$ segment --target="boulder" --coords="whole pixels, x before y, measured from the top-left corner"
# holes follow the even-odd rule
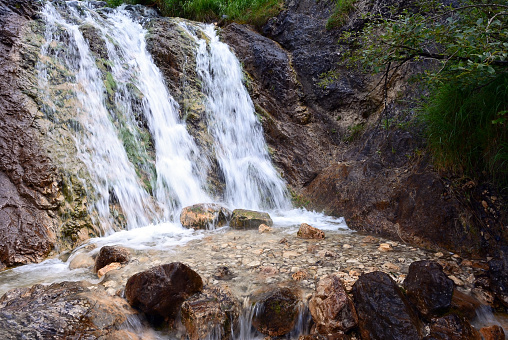
[[[483,340],[504,340],[505,338],[505,333],[502,327],[498,325],[494,325],[490,326],[481,328],[479,332],[483,338]]]
[[[174,320],[184,300],[196,293],[201,291],[203,287],[203,283],[201,277],[197,273],[187,266],[178,262],[168,264],[160,265],[134,275],[128,279],[125,289],[125,296],[130,305],[144,312],[153,323],[159,323],[164,320],[170,321]]]
[[[89,253],[78,253],[72,258],[69,264],[69,267],[71,270],[81,268],[90,268],[94,266],[95,262],[92,257]]]
[[[325,234],[324,232],[305,223],[302,223],[297,233],[298,238],[309,239],[323,239],[325,238]]]
[[[182,322],[186,329],[188,338],[191,340],[210,338],[215,339],[229,339],[231,334],[232,327],[237,321],[240,314],[240,303],[232,294],[227,286],[216,286],[212,287],[205,287],[201,293],[195,295],[183,303],[181,309]]]
[[[420,334],[421,324],[416,314],[412,309],[409,303],[396,283],[385,273],[377,271],[361,275],[359,279],[353,284],[352,292],[359,321],[359,328],[362,339],[368,340],[372,339],[401,340],[420,339]]]
[[[230,227],[237,229],[258,229],[261,224],[264,224],[271,227],[274,223],[268,213],[242,209],[234,209],[230,223]]]
[[[411,263],[408,274],[403,283],[408,299],[418,310],[425,318],[441,315],[449,310],[451,306],[454,287],[453,281],[447,277],[443,270],[441,265],[433,261],[425,260]]]
[[[454,314],[450,314],[443,317],[432,319],[430,326],[430,334],[423,339],[428,340],[445,340],[449,339],[458,340],[481,340],[481,337],[478,331],[474,329],[468,321]]]
[[[130,325],[135,325],[130,321],[137,317],[137,312],[133,309],[120,297],[107,295],[103,290],[85,281],[79,282],[69,282],[55,283],[48,286],[36,285],[30,288],[20,288],[9,291],[0,299],[0,339],[83,339],[114,338],[113,335]],[[142,329],[132,329],[128,329],[137,333]]]
[[[309,301],[309,309],[316,326],[317,333],[325,334],[334,333],[340,331],[347,332],[358,324],[358,317],[352,301],[346,292],[342,282],[337,276],[332,275],[321,279],[317,285],[316,290]]]
[[[103,246],[100,250],[98,255],[95,261],[95,271],[98,272],[102,268],[114,262],[123,263],[130,261],[131,256],[129,250],[125,248],[117,246]]]
[[[214,229],[217,227],[221,227],[228,224],[231,218],[231,211],[221,205],[215,204],[196,204],[183,209],[180,216],[181,225],[187,228],[198,229]]]
[[[288,288],[278,288],[262,294],[254,298],[256,302],[254,315],[252,321],[252,325],[261,333],[273,337],[278,337],[289,333],[294,327],[297,321],[299,310],[299,298],[293,291]]]

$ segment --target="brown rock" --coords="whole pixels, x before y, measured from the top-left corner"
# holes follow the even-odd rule
[[[183,303],[181,309],[182,321],[187,331],[187,336],[192,340],[211,338],[216,339],[229,339],[231,333],[232,327],[237,321],[240,314],[240,305],[239,301],[235,299],[230,290],[224,286],[218,286],[214,287],[207,287],[199,294],[195,295]]]
[[[172,321],[175,318],[184,300],[193,294],[201,291],[203,287],[203,283],[201,277],[194,271],[187,266],[178,262],[157,266],[146,271],[138,273],[128,279],[125,289],[125,295],[130,305],[143,311],[149,318],[153,322],[158,323],[164,320]]]
[[[259,233],[268,233],[273,231],[273,228],[270,227],[264,224],[261,224],[258,229]]]
[[[236,229],[258,229],[261,224],[264,224],[268,226],[272,226],[273,222],[271,218],[268,213],[249,210],[241,209],[234,209],[230,223],[230,227]]]
[[[89,253],[77,253],[72,259],[69,265],[70,270],[81,268],[89,268],[94,266],[95,262],[92,257]]]
[[[324,232],[305,223],[302,223],[298,231],[297,236],[304,239],[323,239],[325,238],[325,234]]]
[[[103,267],[97,272],[97,276],[100,278],[110,271],[119,269],[122,265],[120,263],[116,262],[113,262]]]
[[[292,330],[296,323],[299,310],[299,300],[296,294],[287,288],[277,288],[254,298],[256,301],[255,309],[261,311],[258,313],[255,312],[252,320],[252,325],[260,332],[271,337],[276,337],[284,335],[288,333]]]
[[[473,328],[469,322],[463,318],[460,317],[455,314],[450,314],[441,318],[433,319],[430,325],[430,333],[427,339],[443,339],[466,340],[481,340],[481,336],[477,330]]]
[[[327,276],[319,281],[317,285],[316,290],[309,302],[309,309],[315,323],[317,332],[323,334],[335,333],[339,331],[347,332],[358,324],[358,317],[353,303],[347,294],[341,281],[337,276]]]
[[[130,260],[131,256],[129,250],[125,248],[117,246],[103,246],[100,250],[98,255],[95,261],[95,271],[97,272],[102,268],[114,262],[122,263],[126,263]]]
[[[198,229],[214,229],[228,224],[231,218],[231,211],[221,205],[212,203],[208,204],[198,204],[183,208],[180,217],[181,225],[187,228]]]
[[[464,317],[470,321],[476,317],[476,310],[481,306],[482,306],[481,302],[472,296],[466,294],[456,289],[454,289],[452,297],[451,306],[451,311],[456,314]]]
[[[378,250],[383,251],[381,252],[386,252],[393,251],[393,249],[391,245],[387,243],[381,243],[378,248]]]
[[[498,325],[491,325],[493,326],[485,327],[481,328],[479,332],[483,338],[483,340],[504,340],[505,338],[505,333],[503,329],[503,328]]]

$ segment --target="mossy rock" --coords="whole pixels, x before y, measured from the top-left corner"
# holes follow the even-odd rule
[[[237,209],[233,211],[233,212],[230,224],[230,227],[237,229],[258,229],[261,224],[272,226],[273,222],[271,218],[268,213],[242,209]]]

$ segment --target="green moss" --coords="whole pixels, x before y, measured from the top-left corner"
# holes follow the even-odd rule
[[[357,0],[336,0],[336,5],[334,10],[332,14],[329,18],[326,25],[326,29],[331,29],[343,26],[348,18],[348,14],[354,9],[354,4]]]

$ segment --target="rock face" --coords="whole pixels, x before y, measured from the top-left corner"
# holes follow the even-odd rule
[[[252,325],[260,332],[271,337],[283,336],[291,331],[295,325],[297,320],[299,309],[299,299],[289,288],[277,288],[256,298],[256,310],[252,320]]]
[[[432,316],[437,316],[441,315],[449,310],[451,306],[454,287],[453,281],[447,277],[443,270],[441,265],[432,261],[425,260],[411,263],[407,276],[403,284],[409,301],[416,306],[418,310],[424,317],[428,318]]]
[[[184,208],[181,213],[180,220],[183,227],[195,229],[214,229],[217,227],[221,227],[228,224],[231,219],[231,211],[221,205],[215,204],[198,204]]]
[[[104,267],[114,262],[123,263],[130,261],[131,256],[129,250],[125,248],[117,246],[105,246],[100,249],[98,256],[97,255],[95,262],[95,271],[97,272]]]
[[[502,327],[501,327],[497,325],[492,325],[494,326],[485,327],[481,329],[480,328],[480,333],[484,340],[504,340],[505,338],[505,333]]]
[[[302,223],[297,233],[297,236],[304,239],[323,239],[325,238],[325,234],[324,232],[305,223]]]
[[[209,338],[218,339],[229,339],[232,330],[237,321],[240,314],[240,303],[226,286],[217,286],[213,287],[205,287],[201,293],[194,296],[184,302],[181,307],[182,321],[186,329],[189,339],[193,340]]]
[[[357,325],[358,319],[354,305],[350,298],[347,294],[341,281],[337,276],[329,276],[320,280],[317,285],[316,290],[309,302],[309,309],[316,326],[317,333],[326,334],[335,333],[341,331],[346,332]]]
[[[165,319],[169,321],[175,318],[184,300],[193,294],[201,291],[203,287],[203,283],[201,277],[194,271],[182,263],[176,262],[155,267],[143,272],[137,273],[128,279],[125,289],[125,295],[130,305],[144,312],[152,322],[158,323]]]
[[[233,212],[230,223],[230,227],[237,229],[258,229],[261,224],[264,224],[268,226],[272,226],[273,222],[271,218],[268,213],[249,210],[241,209],[235,209]]]
[[[56,224],[50,216],[58,208],[60,196],[57,174],[54,166],[41,145],[38,131],[34,128],[33,121],[37,111],[36,103],[21,89],[29,86],[26,79],[27,70],[22,67],[26,56],[22,55],[23,44],[22,37],[29,23],[40,9],[40,3],[27,0],[20,1],[8,0],[0,3],[0,203],[0,267],[10,266],[40,261],[49,253],[56,241]]]
[[[481,340],[481,337],[478,331],[471,326],[465,319],[461,318],[455,314],[451,314],[440,318],[433,319],[430,325],[430,335],[424,338],[429,340],[434,339],[438,340],[439,339],[474,340]]]
[[[359,322],[359,328],[362,339],[398,339],[403,340],[416,339],[420,339],[420,321],[397,285],[388,275],[382,272],[373,272],[362,275],[355,283],[352,291]]]
[[[84,282],[64,282],[53,284],[49,286],[36,285],[30,288],[22,288],[9,291],[0,299],[0,338],[5,339],[66,339],[77,338],[90,339],[107,338],[111,339],[120,334],[122,329],[127,328],[129,324],[128,319],[136,316],[137,312],[131,308],[124,300],[118,297],[112,297],[88,283]]]

